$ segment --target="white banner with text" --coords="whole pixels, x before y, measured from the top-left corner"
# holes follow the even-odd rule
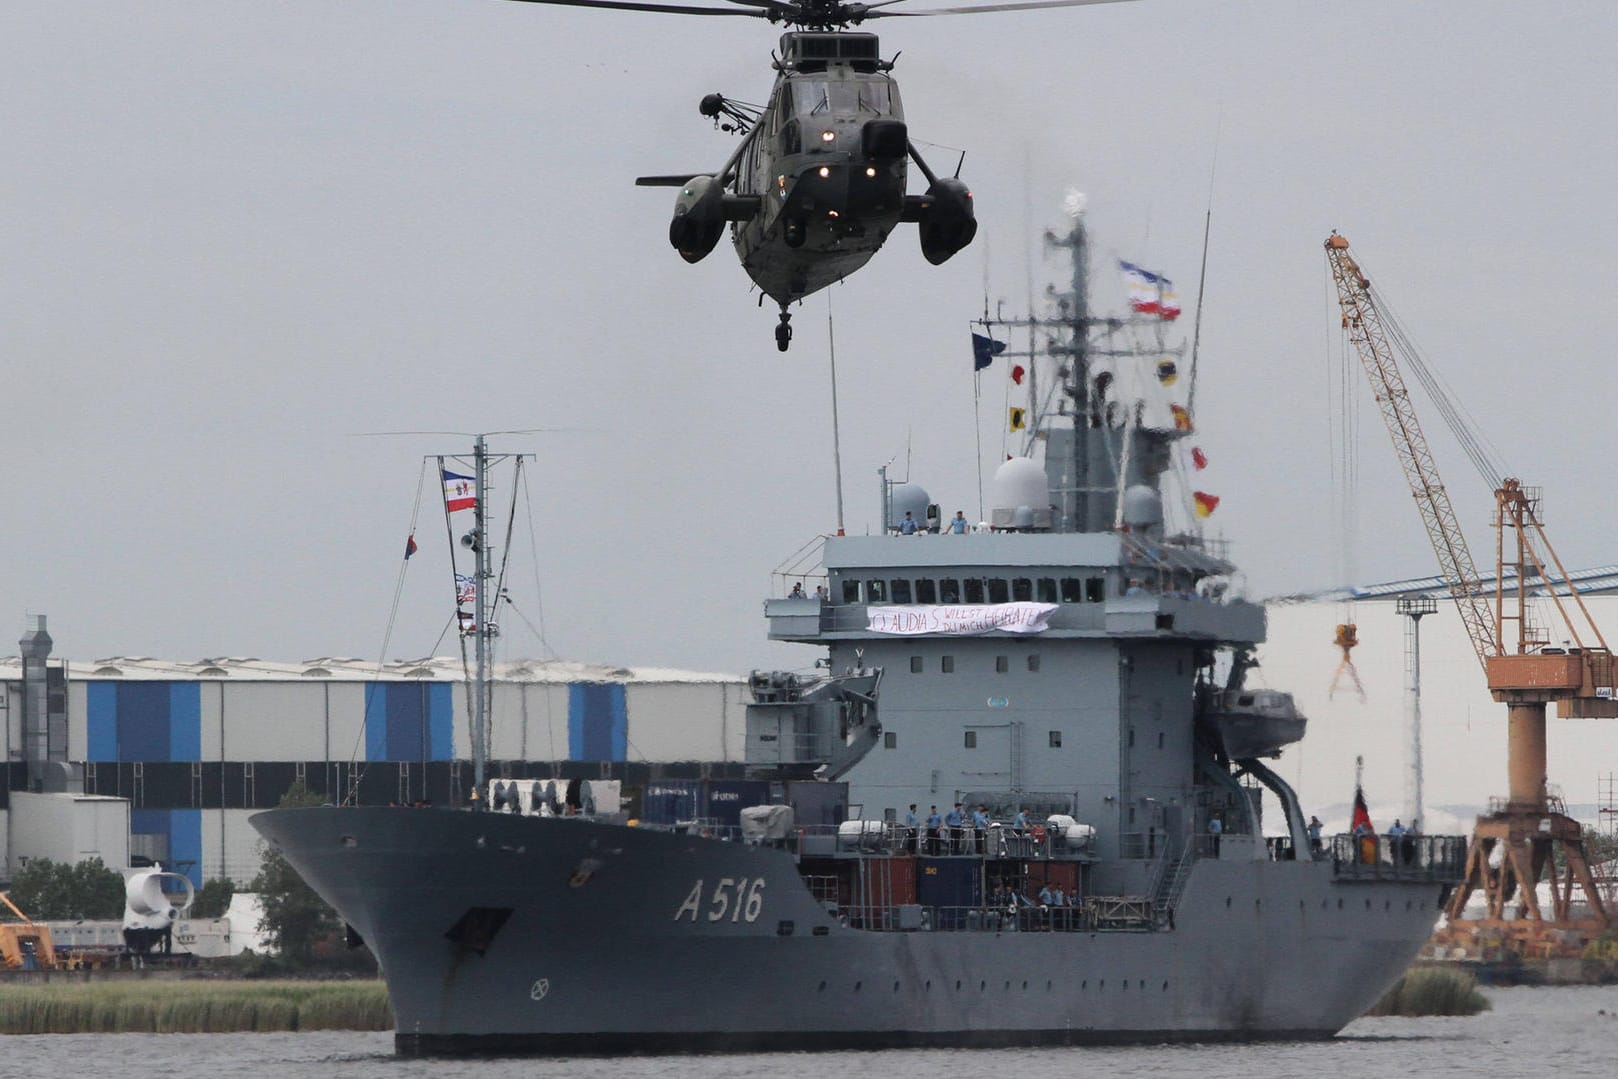
[[[1039,633],[1048,628],[1049,618],[1057,609],[1057,604],[1029,602],[1012,602],[997,604],[874,606],[868,607],[868,629],[874,632],[897,635],[978,635],[998,631],[1021,634]]]

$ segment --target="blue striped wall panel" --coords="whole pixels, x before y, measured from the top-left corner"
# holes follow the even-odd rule
[[[387,708],[386,683],[370,683],[365,690],[365,709],[364,724],[366,761],[386,761],[387,735]]]
[[[118,743],[118,760],[123,761],[170,761],[170,710],[171,685],[165,682],[123,682],[117,684],[116,714]]]
[[[430,685],[429,706],[429,760],[453,760],[453,729],[454,721],[453,698],[453,686],[449,683],[434,683]]]
[[[96,763],[109,763],[118,761],[117,702],[118,683],[98,681],[86,684],[86,761]]]
[[[569,688],[569,758],[573,760],[600,761],[622,761],[626,758],[627,735],[627,716],[624,687],[620,684],[573,683]]]
[[[170,684],[169,719],[169,761],[197,761],[201,759],[201,685],[196,682],[178,682]]]
[[[186,875],[194,887],[201,887],[202,835],[202,811],[193,809],[131,809],[131,832],[138,834],[162,834],[168,837],[169,858],[164,864],[165,870]]]
[[[429,751],[426,719],[428,688],[426,683],[391,683],[386,686],[386,730],[385,759],[393,761],[420,761],[427,758]]]

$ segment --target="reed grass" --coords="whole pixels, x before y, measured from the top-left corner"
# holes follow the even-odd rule
[[[379,981],[314,982],[298,981],[141,980],[137,981],[57,983],[0,986],[0,1034],[83,1033],[212,1033],[262,1031],[343,1030],[382,1031],[394,1028],[385,985]]]
[[[1469,1016],[1490,1009],[1491,1003],[1477,988],[1476,978],[1470,972],[1446,968],[1425,967],[1410,969],[1366,1014],[1370,1016]]]

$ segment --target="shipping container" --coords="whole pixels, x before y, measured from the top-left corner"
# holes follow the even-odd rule
[[[770,804],[770,783],[765,781],[728,779],[712,779],[704,781],[704,796],[702,816],[716,823],[729,826],[738,826],[740,812],[745,807]]]
[[[925,907],[937,908],[935,927],[942,929],[954,929],[964,925],[966,909],[980,906],[982,898],[981,863],[974,859],[958,858],[919,858],[916,862],[916,888],[918,901]]]
[[[1067,897],[1071,899],[1078,897],[1079,864],[1073,862],[1030,862],[1028,866],[1027,883],[1027,894],[1034,899],[1047,883],[1059,886]]]
[[[696,819],[700,816],[702,789],[701,780],[683,781],[660,781],[647,783],[642,793],[641,819],[647,823],[657,825],[671,825]]]
[[[917,867],[915,857],[879,857],[864,859],[861,863],[860,883],[861,899],[873,906],[887,907],[917,903]]]

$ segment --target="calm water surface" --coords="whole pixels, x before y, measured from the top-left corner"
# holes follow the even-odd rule
[[[278,1079],[452,1079],[750,1079],[761,1076],[789,1076],[807,1079],[955,1079],[1068,1079],[1112,1076],[1214,1079],[1417,1079],[1534,1073],[1570,1077],[1618,1076],[1618,987],[1486,990],[1494,1010],[1462,1019],[1361,1019],[1332,1042],[1314,1043],[1023,1050],[907,1050],[849,1053],[523,1060],[411,1060],[393,1056],[391,1034],[324,1033],[213,1035],[72,1035],[0,1037],[0,1077],[161,1076],[200,1079],[241,1076],[274,1076]]]

